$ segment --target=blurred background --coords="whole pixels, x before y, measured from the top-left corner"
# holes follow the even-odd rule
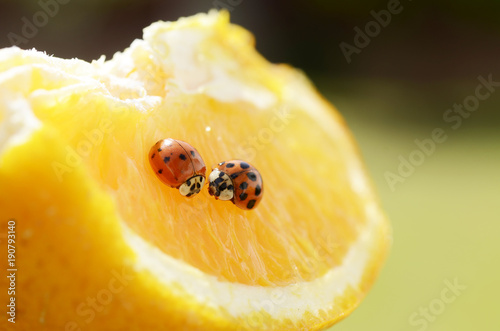
[[[108,57],[128,46],[134,38],[141,38],[143,28],[158,20],[174,20],[216,7],[229,9],[232,22],[242,25],[254,33],[258,50],[272,62],[289,63],[305,72],[319,89],[342,113],[356,138],[383,205],[393,224],[394,240],[392,251],[380,277],[366,299],[352,315],[334,327],[333,330],[500,330],[500,320],[496,317],[500,299],[500,174],[500,1],[422,0],[337,2],[324,0],[299,1],[295,0],[194,0],[174,1],[148,0],[58,0],[59,8],[44,8],[38,1],[18,0],[1,0],[0,5],[1,48],[16,44],[25,49],[34,48],[65,58],[97,59],[102,53]],[[42,10],[50,14],[36,17],[40,26],[30,30],[23,26]],[[491,81],[476,94],[480,76]],[[431,140],[437,128],[446,138]]]

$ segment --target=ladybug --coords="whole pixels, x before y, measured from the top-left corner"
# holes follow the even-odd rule
[[[217,167],[213,169],[208,178],[209,182],[209,194],[213,196],[217,199],[226,201],[230,200],[238,207],[245,210],[250,210],[256,207],[262,198],[263,194],[263,181],[261,176],[257,169],[248,163],[240,160],[232,160],[219,163]]]
[[[206,171],[206,167],[202,158],[196,149],[186,142],[170,138],[160,140],[150,149],[149,156],[150,164],[158,178],[165,184],[173,188],[179,189],[180,194],[187,197],[190,197],[200,192],[205,183]]]

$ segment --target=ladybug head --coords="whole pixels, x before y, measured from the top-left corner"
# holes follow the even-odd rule
[[[222,171],[217,168],[215,168],[211,173],[208,178],[209,182],[209,193],[217,199],[224,200],[229,200],[233,199],[234,193],[234,188],[232,180],[228,174]]]
[[[205,183],[205,177],[204,177],[200,175],[197,175],[192,177],[187,180],[179,187],[179,191],[181,195],[188,197],[198,194],[201,190]]]

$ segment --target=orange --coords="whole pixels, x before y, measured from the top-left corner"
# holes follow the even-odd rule
[[[239,26],[229,24],[228,13],[216,11],[170,22],[158,22],[145,29],[144,38],[109,60],[101,59],[92,63],[51,57],[39,52],[10,48],[0,51],[0,227],[5,234],[9,220],[15,221],[15,326],[2,317],[7,329],[32,330],[284,330],[325,328],[348,315],[360,302],[372,285],[387,252],[390,228],[372,192],[352,138],[338,112],[316,92],[304,75],[288,66],[270,64],[255,51],[251,34]],[[242,159],[256,166],[265,181],[266,193],[257,209],[246,212],[227,202],[213,200],[206,189],[191,199],[158,181],[147,160],[148,151],[157,140],[170,137],[188,142],[200,152],[209,168],[222,160]],[[0,282],[2,289],[10,286],[5,276]],[[3,289],[1,302],[8,302],[9,296]],[[2,248],[2,266],[8,259]]]

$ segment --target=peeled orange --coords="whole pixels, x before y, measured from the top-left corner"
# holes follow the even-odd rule
[[[145,29],[143,40],[135,40],[129,48],[108,60],[102,58],[93,62],[59,59],[40,52],[8,48],[0,51],[0,231],[6,234],[9,220],[15,221],[15,325],[4,316],[1,324],[15,330],[317,330],[328,327],[349,314],[358,305],[374,281],[388,250],[390,230],[370,186],[351,136],[338,112],[316,92],[303,74],[285,65],[270,64],[255,51],[252,35],[243,28],[230,24],[227,12],[212,12],[170,22],[158,22]],[[259,206],[251,211],[243,211],[232,204],[211,198],[207,189],[190,199],[160,182],[148,163],[148,152],[155,142],[166,137],[188,142],[202,154],[208,168],[224,160],[241,159],[253,164],[262,175],[267,190]],[[1,289],[10,287],[6,277],[0,279]],[[2,302],[9,302],[8,294],[1,290]],[[3,248],[2,264],[9,260]]]

